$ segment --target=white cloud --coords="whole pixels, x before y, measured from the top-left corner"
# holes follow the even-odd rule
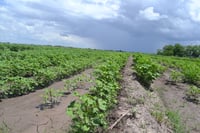
[[[6,7],[2,6],[0,6],[0,12],[6,12],[7,11]]]
[[[89,48],[98,48],[97,43],[92,39],[84,37],[82,37],[72,34],[68,34],[67,36],[63,36],[57,33],[53,32],[46,32],[39,34],[35,35],[35,37],[36,37],[51,44],[54,44],[55,41],[59,43],[55,44],[56,45],[60,45],[60,44],[74,47]]]
[[[189,13],[192,20],[195,21],[200,22],[200,1],[198,0],[190,0],[188,4],[189,8]]]
[[[154,20],[158,20],[162,18],[167,18],[167,16],[165,15],[159,15],[161,14],[154,11],[154,7],[149,7],[143,10],[140,10],[139,12],[140,16],[144,17],[145,19],[153,21]]]
[[[39,15],[41,13],[36,10],[30,7],[29,6],[30,3],[36,3],[38,4],[47,6],[58,11],[60,10],[63,14],[72,15],[72,16],[81,17],[86,17],[84,16],[90,17],[96,19],[106,19],[118,17],[119,15],[118,10],[119,12],[121,2],[119,1],[121,0],[55,0],[30,0],[14,0],[16,1],[10,0],[6,0],[7,3],[13,5],[13,7],[17,9],[18,11],[32,13]]]
[[[199,0],[179,0],[172,2],[165,0],[160,1],[154,0],[142,0],[138,1],[134,0],[58,0],[0,0],[0,41],[4,41],[43,44],[55,44],[68,46],[97,48],[110,49],[129,49],[144,51],[152,51],[153,45],[164,40],[171,40],[177,42],[183,39],[186,40],[199,40],[199,25],[195,22],[200,22],[200,4]]]
[[[62,41],[66,41],[72,44],[68,45],[71,46],[78,47],[87,48],[96,48],[96,49],[100,47],[97,46],[97,42],[90,38],[82,37],[76,35],[70,34],[67,36],[60,36],[60,39],[64,40]]]
[[[89,48],[99,48],[96,41],[88,37],[84,37],[77,35],[68,33],[70,34],[67,36],[63,36],[60,34],[64,31],[68,31],[67,26],[63,25],[64,24],[58,20],[49,21],[44,18],[48,17],[47,13],[41,8],[35,8],[31,5],[37,4],[46,6],[50,8],[54,12],[50,12],[51,17],[57,16],[57,13],[67,14],[62,16],[61,20],[65,20],[70,18],[69,15],[70,14],[75,18],[90,17],[96,19],[104,19],[114,17],[118,14],[114,12],[117,11],[119,7],[115,4],[118,2],[110,3],[109,0],[99,1],[98,0],[94,1],[83,2],[80,0],[71,0],[63,1],[65,0],[50,1],[46,1],[46,2],[38,0],[18,0],[14,1],[10,0],[6,0],[8,7],[0,6],[0,16],[2,20],[0,23],[0,31],[6,31],[1,33],[3,34],[7,32],[7,36],[6,41],[25,42],[27,42],[22,40],[26,38],[28,40],[37,40],[31,43],[45,42],[47,44],[60,44],[68,46],[76,47]],[[0,41],[4,41],[6,37],[0,36]],[[24,15],[25,13],[26,17],[22,18],[18,15]],[[60,24],[64,29],[59,28]],[[33,17],[32,19],[32,15],[36,15]],[[23,41],[15,41],[17,40],[21,40]],[[12,13],[14,10],[14,14]]]
[[[114,0],[106,0],[102,1],[98,0],[90,0],[86,1],[78,0],[74,0],[62,1],[60,0],[60,4],[64,6],[61,7],[66,11],[64,12],[70,12],[72,15],[77,16],[86,16],[91,17],[95,19],[101,19],[114,18],[118,16],[118,11],[120,7],[120,1],[118,0],[112,1]]]
[[[7,28],[1,25],[0,26],[0,30],[6,30]]]

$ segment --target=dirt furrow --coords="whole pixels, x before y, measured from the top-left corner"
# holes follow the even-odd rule
[[[194,133],[199,133],[200,131],[200,105],[194,103],[187,100],[186,97],[186,92],[190,87],[190,85],[186,83],[181,83],[181,82],[174,84],[168,81],[170,81],[170,71],[166,71],[161,77],[155,80],[153,86],[157,91],[159,94],[165,105],[168,109],[179,113],[183,124],[185,125],[182,125],[186,127],[185,132]]]
[[[117,125],[113,126],[115,127],[108,132],[115,133],[163,133],[170,132],[170,130],[165,126],[164,122],[157,123],[159,122],[150,114],[154,111],[155,106],[158,105],[162,108],[162,103],[158,96],[155,92],[151,92],[147,90],[146,91],[142,85],[136,80],[136,76],[132,68],[133,63],[133,59],[134,58],[130,57],[123,71],[122,89],[121,90],[118,100],[118,104],[115,109],[111,111],[110,117],[109,117],[111,125],[118,119],[126,112],[129,111],[120,121]]]

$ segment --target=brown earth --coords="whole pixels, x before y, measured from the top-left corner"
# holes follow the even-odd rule
[[[166,71],[161,77],[154,81],[153,88],[154,88],[158,91],[160,96],[164,103],[167,108],[174,111],[178,111],[180,114],[182,121],[185,125],[186,129],[187,132],[192,133],[200,133],[200,105],[198,104],[193,103],[186,100],[186,92],[189,87],[190,87],[188,84],[184,83],[171,84],[169,81],[170,81],[170,71]]]
[[[150,92],[149,90],[145,90],[144,88],[136,79],[135,73],[133,71],[132,66],[133,64],[132,57],[130,57],[123,71],[122,87],[118,100],[118,104],[110,113],[109,117],[110,123],[110,127],[115,122],[123,115],[125,116],[111,129],[107,132],[114,133],[164,133],[171,132],[171,131],[166,125],[166,124],[163,117],[163,122],[158,123],[154,117],[150,113],[156,110],[154,109],[156,105],[160,107],[162,110],[163,104],[156,92]]]
[[[60,104],[51,109],[46,109],[42,110],[38,107],[43,103],[41,96],[44,92],[44,89],[41,89],[27,95],[22,96],[13,98],[5,99],[4,98],[0,104],[0,127],[3,126],[10,130],[8,131],[11,133],[62,133],[67,131],[65,130],[69,129],[69,127],[71,122],[71,118],[70,117],[66,115],[66,109],[69,104],[74,100],[77,98],[71,94],[69,94],[63,97],[61,97],[61,101]],[[85,83],[80,85],[80,86],[75,90],[81,94],[87,93],[88,92],[88,88],[92,85],[90,82],[85,82]],[[65,83],[64,81],[60,81],[54,83],[48,87],[46,88],[51,88],[60,89],[64,88]],[[77,77],[78,76],[83,75],[90,76],[91,78],[92,70],[93,69],[89,69],[85,71],[68,79],[72,79]]]

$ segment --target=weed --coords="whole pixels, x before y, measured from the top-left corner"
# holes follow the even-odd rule
[[[183,74],[181,72],[177,71],[172,71],[170,74],[170,78],[173,83],[176,84],[176,83],[181,81],[183,77]]]
[[[151,114],[155,119],[158,123],[158,124],[162,125],[160,124],[165,123],[167,122],[166,112],[164,107],[162,106],[161,105],[158,101],[157,103],[155,103],[153,107],[151,113],[150,111]]]
[[[132,117],[135,118],[136,118],[136,114],[137,112],[136,108],[133,107],[131,110]]]
[[[143,122],[140,124],[140,128],[145,129],[146,129],[146,125],[145,122]]]
[[[129,96],[127,100],[127,101],[130,105],[135,106],[137,105],[137,102],[135,98]]]
[[[10,131],[10,129],[7,124],[3,121],[2,125],[0,125],[0,133],[9,133]]]
[[[160,125],[165,121],[165,112],[159,111],[152,111],[151,114],[156,120]]]
[[[193,102],[197,104],[200,102],[200,88],[199,88],[195,86],[191,86],[188,90],[187,89],[186,96],[188,100]]]
[[[138,98],[136,100],[137,104],[144,104],[145,102],[145,98],[143,97]]]
[[[169,119],[175,133],[185,133],[186,131],[185,132],[185,127],[181,121],[181,119],[180,115],[177,111],[173,111],[169,110],[169,112],[168,110],[166,114]]]
[[[64,90],[69,92],[70,93],[79,87],[79,85],[83,82],[94,82],[90,79],[91,78],[85,75],[81,75],[79,76],[78,76],[73,79],[65,80],[65,89]]]
[[[52,108],[54,105],[59,103],[59,100],[62,95],[62,92],[59,90],[57,90],[53,88],[51,88],[47,89],[49,88],[45,89],[44,94],[42,96],[44,104],[44,105],[48,105]]]

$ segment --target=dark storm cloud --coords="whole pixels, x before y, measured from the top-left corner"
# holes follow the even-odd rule
[[[181,43],[188,44],[196,42],[199,42],[200,26],[199,28],[200,20],[199,16],[200,12],[197,0],[179,0],[171,2],[167,0],[158,1],[152,0],[144,0],[138,1],[126,0],[122,1],[118,0],[88,0],[84,1],[76,0],[56,0],[48,1],[32,0],[28,1],[24,0],[18,0],[14,1],[10,0],[6,0],[0,3],[0,15],[1,19],[0,24],[0,41],[10,41],[27,43],[61,44],[66,46],[85,47],[107,49],[149,52],[154,52],[159,48],[168,43]]]

